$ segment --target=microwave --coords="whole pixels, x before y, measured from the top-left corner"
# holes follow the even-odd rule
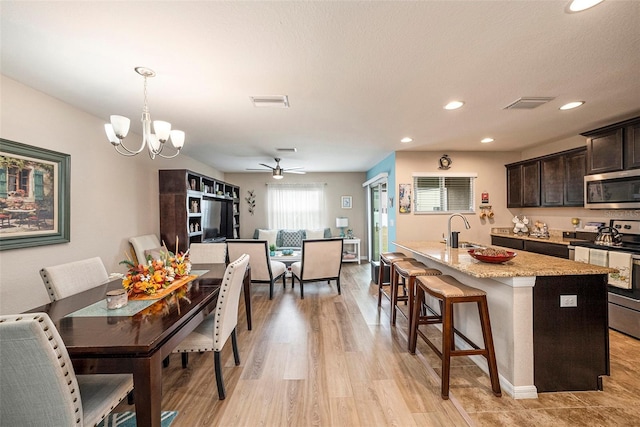
[[[640,208],[640,169],[592,175],[588,175],[584,177],[584,207],[591,209],[636,209]]]

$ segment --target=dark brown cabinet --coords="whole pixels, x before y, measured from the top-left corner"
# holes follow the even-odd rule
[[[235,238],[239,237],[239,187],[201,175],[195,172],[182,169],[176,170],[159,170],[159,179],[160,235],[162,240],[171,248],[175,248],[177,239],[179,251],[186,251],[191,243],[197,243]]]
[[[545,241],[538,241],[499,236],[491,236],[491,244],[498,246],[505,247],[517,250],[521,250],[568,259],[569,257],[569,250],[567,245],[547,242]]]
[[[587,174],[594,174],[619,171],[626,169],[640,168],[640,136],[638,136],[638,129],[640,129],[640,118],[634,118],[626,121],[617,123],[587,132],[580,134],[587,137]]]
[[[583,206],[583,183],[586,167],[586,148],[581,147],[575,149],[507,165],[507,208],[526,207],[548,207]]]
[[[493,245],[519,250],[524,250],[524,240],[522,239],[506,237],[498,236],[491,236],[492,244]]]

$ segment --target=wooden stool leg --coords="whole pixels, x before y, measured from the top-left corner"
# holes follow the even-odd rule
[[[443,305],[442,320],[443,339],[442,346],[442,361],[441,384],[441,397],[448,400],[450,377],[451,348],[455,345],[452,343],[453,339],[453,329],[452,325],[453,317],[453,305],[449,299],[446,299]]]
[[[424,300],[424,292],[420,288],[416,293],[416,299],[411,317],[412,319],[410,331],[409,342],[409,351],[411,354],[415,354],[417,343],[418,330],[420,313],[422,304]]]
[[[501,397],[501,390],[499,380],[493,340],[490,322],[490,319],[486,297],[483,297],[482,300],[477,302],[480,318],[485,348],[487,352],[487,358],[488,366],[491,382],[492,390],[495,396]]]
[[[394,325],[396,324],[396,307],[398,299],[398,291],[397,289],[399,281],[399,277],[395,269],[393,263],[390,268],[391,292],[391,324]]]
[[[412,329],[413,316],[415,292],[415,276],[410,276],[407,281],[408,295],[408,309],[409,314],[408,318],[409,328],[408,330],[411,331]]]

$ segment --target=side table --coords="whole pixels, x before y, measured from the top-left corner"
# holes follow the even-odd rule
[[[356,262],[360,264],[360,238],[343,238],[344,243],[343,256],[342,262]]]

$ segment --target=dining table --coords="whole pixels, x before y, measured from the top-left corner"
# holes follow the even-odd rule
[[[28,312],[46,312],[57,327],[71,359],[76,374],[95,374],[128,373],[133,374],[135,407],[137,426],[161,426],[162,378],[163,360],[171,354],[174,348],[210,314],[214,311],[226,265],[222,264],[193,264],[191,273],[197,277],[165,296],[156,300],[129,300],[128,304],[122,308],[111,310],[106,307],[105,295],[109,290],[122,289],[122,279],[116,279],[88,290],[33,309]],[[248,268],[243,283],[248,330],[251,329],[250,281],[250,268]]]

